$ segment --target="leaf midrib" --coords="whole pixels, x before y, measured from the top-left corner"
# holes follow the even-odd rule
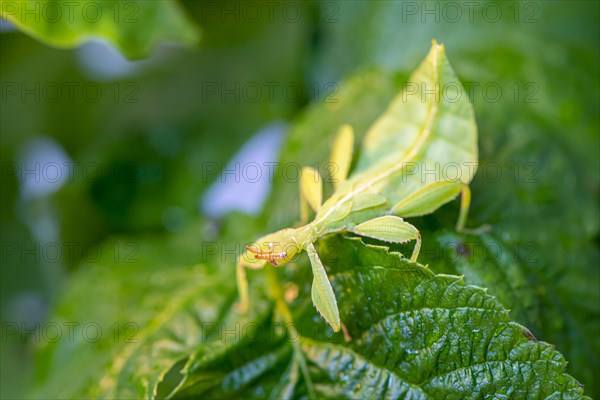
[[[323,221],[343,204],[348,201],[361,192],[370,188],[374,185],[404,168],[406,163],[410,161],[422,150],[422,146],[430,135],[433,121],[437,113],[437,103],[434,101],[429,103],[429,107],[427,113],[424,126],[419,133],[410,148],[411,150],[395,165],[390,167],[386,167],[383,171],[371,179],[364,182],[355,189],[349,192],[343,197],[322,216],[311,223],[315,225]],[[434,82],[438,82],[439,77],[437,56],[439,49],[433,52],[432,62],[433,78]],[[439,89],[439,85],[435,85],[436,94],[433,98],[437,98],[437,92]]]
[[[191,286],[187,291],[180,292],[179,295],[170,298],[170,300],[176,299],[178,301],[170,301],[167,307],[148,322],[145,329],[140,331],[140,337],[138,341],[130,346],[121,346],[120,351],[112,358],[111,363],[106,367],[107,373],[103,375],[105,380],[108,376],[116,378],[116,385],[112,387],[118,392],[120,387],[119,382],[121,379],[121,373],[124,367],[131,358],[146,342],[148,338],[162,327],[163,327],[165,322],[169,320],[194,300],[198,298],[198,294],[206,289],[206,280],[204,285]],[[212,280],[208,286],[215,285],[229,281],[224,277],[219,277],[219,279]],[[102,391],[102,380],[96,386],[98,390]],[[157,388],[148,388],[148,395]]]

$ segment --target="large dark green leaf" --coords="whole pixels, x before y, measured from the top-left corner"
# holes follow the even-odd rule
[[[300,286],[300,294],[291,306],[298,318],[294,325],[300,336],[271,336],[267,343],[244,337],[237,343],[232,340],[208,350],[203,346],[189,360],[183,371],[185,380],[171,395],[175,398],[279,397],[282,393],[292,397],[311,395],[318,398],[444,398],[455,399],[496,397],[525,398],[582,398],[582,387],[571,377],[564,374],[565,360],[550,344],[536,341],[526,328],[510,321],[507,310],[481,287],[465,285],[461,277],[435,274],[430,270],[382,247],[363,244],[360,239],[346,239],[335,235],[322,242],[320,248],[330,254],[324,259],[338,298],[342,317],[353,339],[348,344],[340,339],[341,333],[331,338],[331,331],[316,315],[316,311],[305,301],[310,287],[309,266],[305,259],[289,268]],[[264,336],[274,326],[273,322],[257,329]]]
[[[342,319],[353,339],[348,344],[328,327],[310,304],[311,269],[306,257],[279,270],[275,280],[264,281],[265,271],[251,274],[251,314],[242,316],[231,309],[236,297],[232,270],[216,259],[202,254],[199,238],[202,224],[173,238],[137,240],[134,262],[115,262],[113,248],[107,243],[102,260],[81,269],[72,281],[48,323],[77,322],[73,341],[67,334],[55,341],[42,336],[40,383],[34,395],[44,397],[153,398],[157,395],[176,398],[223,397],[358,397],[411,396],[415,398],[476,398],[491,394],[518,398],[558,396],[581,398],[582,387],[564,372],[566,361],[550,345],[536,341],[526,328],[510,321],[507,310],[481,287],[465,285],[460,276],[436,275],[430,270],[380,246],[365,245],[360,239],[332,236],[318,244],[339,302]],[[273,294],[275,281],[297,285],[298,295],[289,305],[297,334],[286,332],[280,308],[264,297],[266,286]],[[95,341],[91,323],[101,327],[103,334]],[[224,227],[224,240],[233,241],[229,227]],[[206,262],[186,268],[193,259]]]

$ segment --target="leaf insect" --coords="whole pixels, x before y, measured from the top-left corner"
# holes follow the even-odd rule
[[[461,194],[460,210],[456,226],[457,231],[463,231],[470,203],[470,191],[468,186],[477,168],[477,130],[472,105],[446,57],[444,45],[434,42],[427,56],[410,78],[405,88],[369,129],[365,136],[355,168],[349,176],[353,150],[354,132],[350,125],[341,125],[334,142],[331,160],[338,167],[338,178],[332,196],[323,203],[321,180],[318,171],[309,167],[303,168],[300,183],[301,227],[283,229],[260,238],[239,257],[237,265],[237,280],[240,299],[239,309],[243,312],[248,309],[248,286],[245,268],[262,269],[268,262],[276,266],[283,266],[303,250],[307,252],[314,276],[311,293],[313,304],[335,332],[340,331],[341,323],[336,298],[329,279],[313,243],[322,236],[336,232],[347,232],[392,243],[403,243],[415,240],[415,245],[410,259],[416,262],[421,246],[421,236],[418,229],[403,219],[429,214]],[[315,212],[315,218],[308,224],[309,208]]]

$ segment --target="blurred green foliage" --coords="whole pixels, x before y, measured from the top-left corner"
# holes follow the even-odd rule
[[[12,24],[41,41],[57,47],[73,48],[92,37],[107,39],[116,47],[130,58],[141,58],[149,55],[159,41],[168,40],[186,43],[198,43],[199,31],[196,25],[189,20],[177,2],[159,0],[151,2],[145,1],[133,1],[125,2],[104,0],[100,1],[90,0],[71,2],[48,0],[27,0],[19,2],[5,0],[2,5],[2,15]]]
[[[448,205],[433,216],[413,221],[425,238],[421,262],[428,262],[434,273],[464,274],[466,283],[486,287],[511,313],[510,318],[528,327],[537,338],[554,344],[570,363],[566,371],[585,385],[585,393],[600,397],[600,387],[595,377],[600,357],[599,185],[600,103],[599,5],[595,2],[458,3],[461,18],[441,2],[370,1],[297,3],[304,15],[294,21],[281,12],[285,3],[278,3],[271,19],[265,11],[259,19],[245,17],[238,2],[183,2],[184,14],[199,27],[185,31],[203,31],[198,47],[158,46],[148,60],[135,62],[115,76],[98,73],[89,63],[102,65],[104,53],[90,59],[90,45],[70,50],[52,49],[17,31],[0,34],[0,78],[2,86],[0,153],[3,166],[0,217],[3,251],[0,283],[3,331],[1,361],[2,398],[18,396],[32,377],[32,353],[40,345],[33,334],[5,335],[4,324],[25,321],[95,321],[106,331],[116,322],[123,338],[129,321],[139,325],[141,344],[112,346],[113,338],[105,335],[98,343],[43,345],[36,367],[36,379],[44,384],[38,393],[75,393],[92,382],[100,388],[129,394],[128,381],[116,371],[135,371],[148,386],[176,364],[198,351],[196,310],[204,321],[229,318],[222,311],[235,301],[232,260],[208,259],[201,242],[236,243],[297,222],[297,187],[277,174],[265,213],[254,219],[235,214],[217,222],[197,214],[200,195],[218,175],[206,176],[205,164],[223,165],[254,132],[275,120],[293,120],[279,162],[306,165],[327,160],[331,138],[341,123],[352,123],[359,138],[403,85],[410,71],[424,55],[432,38],[444,43],[457,74],[472,91],[480,135],[481,168],[472,185],[473,202],[469,225],[492,224],[493,232],[480,238],[447,232],[456,219],[457,204]],[[53,194],[34,198],[23,196],[23,178],[8,168],[18,164],[29,141],[41,137],[53,138],[75,163],[101,165],[101,179],[84,179],[80,173]],[[102,258],[90,263],[82,246],[56,263],[35,254],[41,242],[32,222],[48,219],[56,223],[56,243],[103,244]],[[280,92],[251,101],[244,97],[211,95],[212,84],[235,87],[235,83],[295,82],[303,87],[303,94],[292,101]],[[309,105],[313,84],[321,88],[336,81],[335,103],[327,103],[321,94]],[[127,55],[138,56],[150,51],[135,35],[133,43],[115,42]],[[115,249],[125,250],[122,243],[135,243],[135,263],[114,262]],[[164,213],[173,207],[181,211],[178,235],[172,235]],[[269,305],[258,301],[251,318],[270,318]],[[64,92],[58,101],[51,101],[42,88],[57,84]],[[102,95],[96,102],[84,97],[83,86],[99,87]],[[262,275],[253,274],[253,295],[260,299]],[[76,83],[74,102],[65,95],[68,83]],[[18,244],[17,255],[8,254],[5,243]],[[507,257],[492,257],[486,251],[500,248]],[[50,315],[46,304],[58,304]],[[286,351],[273,357],[285,361]],[[494,178],[498,165],[503,176]]]

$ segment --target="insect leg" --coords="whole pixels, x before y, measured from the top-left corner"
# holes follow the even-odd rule
[[[236,309],[241,313],[246,313],[249,308],[248,283],[247,277],[243,263],[238,262],[236,265],[236,274],[237,286],[239,297],[239,302],[236,306]]]
[[[461,201],[459,215],[456,225],[456,231],[459,232],[472,235],[480,235],[492,231],[492,226],[488,224],[484,224],[476,228],[465,228],[466,219],[469,211],[471,196],[471,192],[469,187],[465,185],[461,193]]]
[[[460,181],[452,181],[445,180],[434,182],[424,186],[409,195],[395,205],[391,210],[391,214],[400,216],[405,218],[430,214],[446,203],[454,199],[461,191],[468,190],[468,186]],[[469,196],[466,200],[468,206]],[[467,218],[465,213],[463,218]]]
[[[301,223],[305,225],[308,221],[308,205],[316,212],[319,210],[322,202],[322,184],[320,174],[316,169],[309,167],[304,167],[301,172],[300,185],[300,201]]]
[[[299,195],[300,211],[300,220],[299,224],[300,226],[305,225],[309,222],[309,206],[303,195],[301,188],[300,191]]]
[[[460,232],[478,235],[487,232],[491,230],[491,226],[486,224],[474,229],[466,229],[465,225],[470,205],[471,195],[470,188],[466,184],[459,181],[438,181],[427,185],[414,192],[395,205],[391,211],[392,214],[404,217],[422,216],[431,213],[460,194],[461,194],[461,201],[459,214],[456,225],[456,230]]]
[[[411,257],[411,261],[416,261],[421,248],[421,236],[416,227],[406,222],[402,218],[392,215],[388,215],[375,218],[360,224],[349,231],[359,235],[393,243],[404,243],[413,240],[417,241]]]
[[[466,185],[464,185],[461,195],[461,201],[459,215],[456,225],[456,230],[459,232],[463,232],[465,227],[466,220],[468,213],[470,205],[471,197],[471,193],[470,188]]]
[[[313,303],[319,312],[335,332],[339,332],[341,323],[336,299],[330,282],[326,272],[313,244],[312,243],[307,246],[307,251],[314,275],[311,291],[311,295]]]
[[[239,298],[239,302],[234,308],[241,313],[245,313],[248,311],[249,305],[248,282],[245,270],[246,268],[255,269],[262,269],[268,260],[251,259],[247,251],[238,258],[236,265],[236,276]]]
[[[334,169],[331,177],[333,181],[335,189],[347,178],[350,166],[352,160],[354,139],[354,132],[352,127],[347,124],[343,124],[339,129],[334,142],[332,151],[330,161]]]
[[[347,328],[344,324],[345,323],[341,323],[341,329],[343,333],[345,342],[348,343],[352,341],[352,338]]]

